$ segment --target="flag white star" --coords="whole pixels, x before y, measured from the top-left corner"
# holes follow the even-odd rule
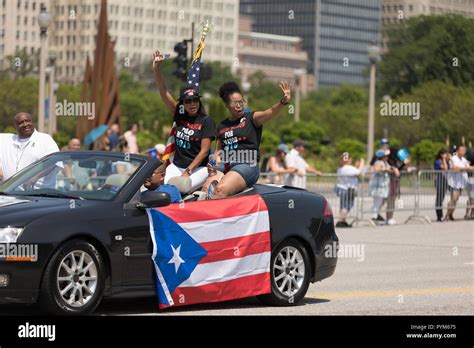
[[[199,86],[199,83],[194,84],[197,86]]]
[[[201,68],[196,68],[197,71],[201,70],[199,69]]]
[[[185,262],[180,256],[180,251],[181,245],[179,245],[176,249],[172,246],[174,245],[170,245],[172,249],[173,253],[173,257],[169,260],[168,264],[170,264],[174,263],[175,267],[175,272],[177,273],[179,268],[182,263],[186,263]]]
[[[194,77],[196,77],[196,74],[191,75]]]

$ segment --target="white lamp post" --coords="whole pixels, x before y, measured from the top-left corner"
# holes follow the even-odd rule
[[[49,95],[49,112],[48,133],[52,135],[57,132],[57,118],[55,112],[56,96],[58,85],[55,81],[55,68],[56,56],[53,52],[49,57],[49,65],[46,70],[49,77],[49,91],[48,89]]]
[[[295,122],[299,122],[300,120],[300,113],[301,93],[301,83],[302,77],[306,74],[306,70],[304,69],[296,69],[295,71],[294,69],[295,81]]]
[[[205,106],[206,109],[209,114],[210,111],[210,105],[209,103],[212,97],[211,93],[210,93],[206,91],[206,92],[203,93],[203,98]]]
[[[370,85],[369,90],[368,125],[368,129],[367,152],[367,161],[370,162],[373,156],[374,140],[374,123],[375,101],[375,94],[376,72],[376,67],[377,63],[380,59],[381,55],[381,48],[375,45],[369,45],[368,48],[368,56],[371,64],[370,71]]]
[[[248,92],[249,92],[251,87],[251,83],[246,80],[245,79],[242,83],[242,88],[244,93],[244,97],[247,101],[247,106],[248,104]]]
[[[42,3],[40,12],[38,16],[38,23],[40,27],[40,39],[41,43],[40,62],[40,78],[39,85],[38,108],[38,130],[43,133],[45,129],[45,96],[46,64],[48,47],[47,36],[47,32],[49,25],[51,21],[51,16],[47,11],[46,6]]]

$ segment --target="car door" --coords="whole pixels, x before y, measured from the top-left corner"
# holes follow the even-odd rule
[[[137,208],[133,202],[137,202],[138,199],[132,200],[130,204],[124,204],[123,214],[126,224],[120,233],[121,243],[121,248],[123,252],[123,257],[121,277],[123,286],[136,285],[153,285],[153,271],[152,252],[153,248],[150,233],[150,229],[146,210]]]

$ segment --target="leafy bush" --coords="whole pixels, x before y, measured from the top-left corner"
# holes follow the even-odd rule
[[[338,154],[338,156],[346,152],[348,152],[353,159],[355,161],[359,159],[365,155],[365,144],[357,140],[353,139],[346,138],[341,140],[337,142],[336,146],[336,150]]]
[[[16,129],[12,126],[8,126],[4,128],[3,133],[9,133],[16,134]]]
[[[57,132],[52,135],[54,136],[52,136],[59,148],[60,149],[67,145],[70,139],[70,136],[64,132],[60,131]]]
[[[412,147],[410,149],[410,154],[412,158],[416,161],[417,165],[423,164],[427,165],[432,163],[434,160],[436,155],[440,149],[445,148],[445,144],[438,142],[434,142],[428,139],[423,139]]]
[[[296,140],[301,140],[305,141],[308,145],[308,150],[311,152],[318,153],[320,150],[320,141],[324,135],[324,130],[320,127],[313,123],[299,122],[294,122],[292,123],[288,123],[280,128],[280,132],[283,142],[288,143],[292,143]]]
[[[142,130],[137,133],[137,140],[138,146],[141,152],[145,151],[145,150],[153,148],[156,144],[161,142],[160,139],[159,135],[155,134],[148,130]]]

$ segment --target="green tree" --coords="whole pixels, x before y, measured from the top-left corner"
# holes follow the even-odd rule
[[[292,143],[296,140],[301,140],[305,141],[308,145],[308,149],[312,152],[318,153],[320,149],[320,141],[325,132],[315,124],[302,122],[298,122],[296,123],[290,123],[286,124],[280,128],[280,132],[283,142],[288,143]]]
[[[229,81],[234,81],[240,85],[240,78],[232,73],[230,66],[219,62],[211,62],[207,63],[212,69],[212,76],[211,80],[202,81],[201,85],[202,93],[206,92],[211,94],[211,96],[219,96],[219,89],[222,84]],[[205,50],[203,54],[205,60]]]
[[[336,146],[336,150],[339,155],[344,153],[346,152],[350,154],[350,155],[353,159],[355,161],[363,157],[365,157],[365,144],[357,140],[353,139],[346,138],[341,140],[337,142]]]
[[[335,143],[344,138],[350,138],[365,142],[367,138],[367,108],[368,102],[367,93],[364,88],[347,85],[342,85],[332,89],[324,89],[310,94],[302,101],[301,108],[301,120],[305,123],[312,123],[318,125],[324,132],[324,137]]]
[[[474,87],[474,19],[470,19],[457,15],[447,16],[422,16],[411,18],[393,26],[389,32],[390,48],[388,52],[383,58],[380,68],[381,76],[380,91],[393,97],[412,91],[417,86],[428,81],[437,80],[458,86],[469,86]]]
[[[142,130],[137,133],[137,141],[139,149],[143,152],[144,151],[153,148],[157,143],[164,142],[160,139],[159,135],[150,131],[145,129],[146,130]]]
[[[67,145],[71,137],[71,135],[66,133],[62,131],[59,131],[54,134],[53,133],[53,138],[57,144],[59,148],[60,149]]]
[[[474,141],[474,129],[472,126],[472,118],[474,107],[474,89],[466,87],[458,87],[439,81],[429,81],[415,88],[411,93],[406,93],[391,102],[404,103],[417,103],[420,107],[420,116],[418,120],[413,117],[401,116],[397,117],[391,116],[377,116],[376,121],[377,134],[381,134],[384,129],[388,130],[389,138],[395,137],[400,139],[401,143],[405,146],[411,146],[418,142],[424,138],[432,139],[433,141],[444,142],[448,136],[454,143],[460,143],[463,136],[467,142]]]
[[[16,133],[16,130],[14,126],[8,126],[3,129],[3,133],[9,133],[13,134]]]
[[[277,83],[268,80],[264,73],[260,71],[258,71],[249,77],[250,89],[247,96],[248,100],[249,107],[252,111],[256,111],[265,110],[269,108],[279,101],[282,97],[282,93]]]
[[[7,56],[6,59],[10,64],[7,70],[8,74],[15,79],[20,78],[24,78],[33,74],[38,74],[39,50],[37,50],[30,54],[24,49],[21,50],[17,50],[14,55]]]
[[[171,125],[172,121],[172,116],[162,101],[157,91],[151,91],[146,89],[145,83],[136,79],[131,72],[123,70],[120,74],[121,95],[120,96],[121,118],[121,126],[122,130],[127,128],[133,123],[142,124],[144,128],[156,132],[159,138],[161,135],[160,127]]]
[[[439,150],[445,147],[443,143],[439,142],[434,142],[428,139],[424,139],[419,142],[410,148],[410,154],[413,160],[415,160],[416,166],[419,167],[422,163],[426,166],[430,165],[434,162],[435,157]]]
[[[277,146],[280,144],[281,140],[278,135],[271,131],[264,128],[262,134],[262,139],[260,147],[262,154],[262,155],[269,156],[274,154],[272,153],[275,153]]]
[[[31,77],[27,77],[25,78],[19,78],[15,80],[7,79],[0,80],[0,128],[4,128],[13,125],[13,118],[18,112],[22,111],[30,113],[35,120],[37,114],[38,88],[38,80]]]
[[[57,93],[57,102],[60,103],[67,102],[71,102],[75,103],[80,101],[81,86],[77,85],[77,86],[65,84],[60,84]],[[78,119],[77,117],[69,116],[57,116],[57,123],[58,131],[66,135],[70,138],[75,136]]]

